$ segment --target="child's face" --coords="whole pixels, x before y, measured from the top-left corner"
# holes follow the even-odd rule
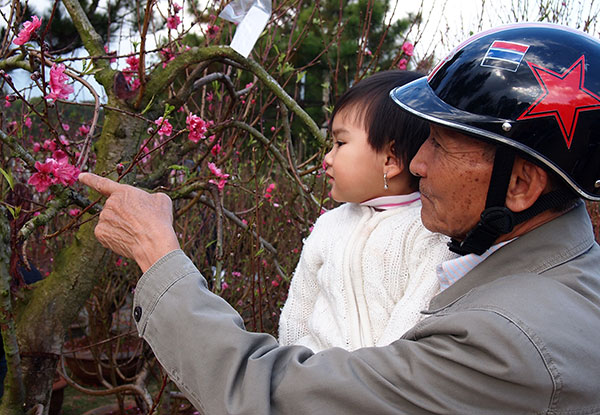
[[[385,152],[376,152],[369,144],[367,131],[356,119],[353,108],[349,108],[338,112],[333,120],[332,129],[333,148],[326,155],[324,161],[327,175],[332,186],[331,193],[333,199],[339,202],[349,202],[360,203],[373,198],[386,195],[383,176],[384,168],[387,157]]]

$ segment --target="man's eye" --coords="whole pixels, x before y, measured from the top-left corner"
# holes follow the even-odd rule
[[[436,147],[440,147],[440,145],[436,139],[434,138],[436,137],[430,136],[429,139],[432,145],[432,146]]]

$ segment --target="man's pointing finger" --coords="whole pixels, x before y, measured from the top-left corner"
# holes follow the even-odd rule
[[[116,182],[107,178],[102,177],[92,173],[81,173],[78,178],[79,181],[95,190],[101,194],[108,197],[109,196],[116,191],[123,185]]]

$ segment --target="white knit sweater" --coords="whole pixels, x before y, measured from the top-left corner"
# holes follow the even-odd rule
[[[429,232],[422,224],[420,217],[421,202],[417,201],[409,205],[379,212],[373,208],[352,203],[343,204],[319,217],[310,236],[304,242],[304,247],[292,280],[288,297],[281,313],[279,332],[281,345],[302,344],[316,352],[331,347],[341,347],[348,350],[373,346],[384,346],[396,340],[424,316],[419,311],[426,308],[431,298],[437,293],[439,286],[436,274],[436,265],[455,256],[448,249],[446,236]]]

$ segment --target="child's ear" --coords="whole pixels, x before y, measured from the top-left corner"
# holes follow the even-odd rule
[[[390,179],[398,175],[403,172],[404,168],[404,163],[395,154],[393,146],[393,143],[389,142],[384,152],[385,158],[383,169],[384,173],[387,173],[387,178]]]

